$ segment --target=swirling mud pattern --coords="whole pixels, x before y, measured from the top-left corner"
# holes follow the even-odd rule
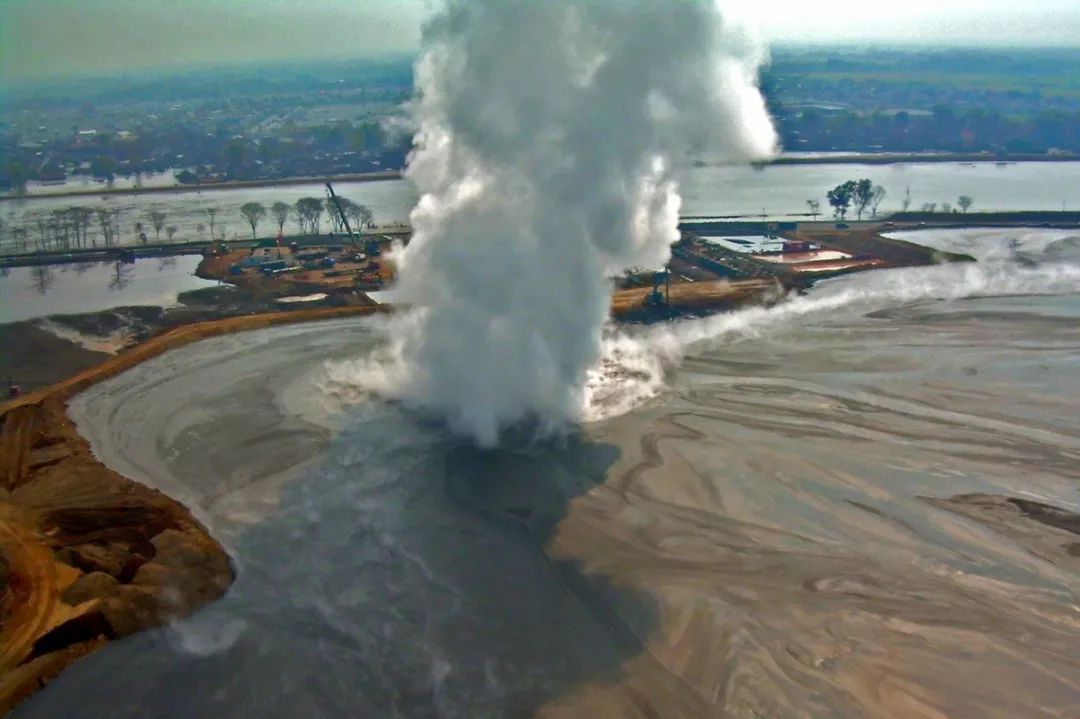
[[[576,435],[542,445],[511,438],[498,450],[476,450],[432,420],[364,392],[347,360],[371,353],[382,337],[375,320],[345,321],[220,338],[173,352],[86,392],[71,410],[103,460],[126,475],[156,484],[188,503],[230,547],[240,570],[227,598],[174,627],[113,645],[75,666],[18,712],[19,716],[59,716],[77,700],[84,716],[723,717],[1080,717],[1080,328],[1080,244],[1065,233],[923,235],[918,240],[978,255],[979,265],[875,272],[830,282],[784,305],[612,337],[617,351],[592,379],[619,411],[601,412]]]

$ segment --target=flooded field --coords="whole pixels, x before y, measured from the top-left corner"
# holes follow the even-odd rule
[[[906,188],[911,187],[912,210],[927,202],[954,204],[961,193],[974,197],[974,210],[1040,210],[1077,209],[1080,199],[1072,189],[1080,185],[1080,162],[1032,163],[942,163],[879,165],[839,164],[770,166],[759,170],[741,166],[692,168],[682,181],[683,217],[729,215],[777,219],[804,217],[808,198],[824,202],[826,191],[849,179],[866,177],[888,190],[880,211],[885,213],[899,210]],[[52,211],[78,206],[120,211],[120,242],[136,243],[135,222],[140,222],[153,239],[148,217],[151,211],[166,212],[165,224],[177,226],[176,241],[210,240],[210,220],[206,210],[215,210],[214,235],[231,239],[250,237],[250,230],[238,208],[252,200],[269,206],[278,201],[293,204],[303,196],[323,198],[326,190],[318,183],[194,192],[162,192],[139,195],[108,195],[73,197],[36,196],[0,201],[0,212],[9,231],[0,237],[1,251],[15,251],[10,227],[25,226],[31,246],[38,235],[36,219],[47,218]],[[405,180],[370,182],[344,182],[334,184],[338,195],[369,206],[380,225],[406,222],[418,198],[412,184]],[[277,230],[268,216],[258,228],[261,235],[273,235]],[[290,219],[285,232],[296,232],[295,217]],[[97,231],[96,219],[89,232],[92,237]]]
[[[140,259],[133,263],[109,262],[94,262],[12,268],[5,268],[0,275],[0,324],[58,314],[86,313],[122,306],[148,305],[165,306],[174,304],[179,293],[218,284],[195,277],[194,272],[201,258],[191,255],[156,259]]]
[[[107,465],[189,503],[231,550],[240,574],[228,596],[187,621],[115,643],[73,666],[14,716],[59,717],[77,700],[83,717],[191,716],[626,717],[1071,717],[1080,713],[1080,540],[1067,519],[1080,511],[1080,384],[1080,250],[1068,233],[1023,232],[1007,234],[941,233],[910,238],[981,257],[981,264],[872,272],[833,280],[786,304],[650,329],[623,339],[642,362],[612,356],[605,397],[627,399],[560,442],[509,441],[500,450],[478,451],[429,419],[366,394],[350,380],[350,359],[368,355],[383,339],[374,319],[280,328],[214,339],[165,354],[79,396],[70,411]]]

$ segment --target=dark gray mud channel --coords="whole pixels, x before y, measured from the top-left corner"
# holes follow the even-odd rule
[[[296,394],[294,413],[314,390],[296,368],[318,366],[318,360],[362,352],[368,340],[364,322],[336,322],[317,327],[285,328],[213,340],[160,357],[108,383],[73,410],[110,463],[135,477],[146,477],[190,504],[232,551],[239,576],[226,598],[172,628],[142,634],[104,648],[89,661],[78,663],[19,711],[18,716],[61,716],[78,706],[80,717],[304,716],[309,717],[449,717],[526,716],[585,682],[614,679],[622,663],[639,652],[653,622],[649,600],[613,591],[601,578],[585,579],[573,562],[551,560],[543,549],[571,500],[602,482],[618,451],[578,436],[550,445],[481,452],[391,405],[372,400],[344,411],[333,430],[280,411],[281,395]]]

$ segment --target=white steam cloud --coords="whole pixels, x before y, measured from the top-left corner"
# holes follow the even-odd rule
[[[738,342],[789,330],[792,326],[811,318],[848,311],[860,316],[870,312],[928,300],[956,300],[970,297],[1068,295],[1080,293],[1080,265],[1071,254],[1060,261],[1045,261],[1036,267],[1021,266],[992,247],[978,265],[966,263],[868,272],[822,284],[807,295],[791,297],[771,307],[756,306],[729,313],[650,327],[632,336],[622,332],[611,332],[604,340],[604,358],[590,371],[587,386],[587,420],[594,421],[621,415],[660,393],[666,384],[668,370],[678,365],[687,353],[707,347]],[[1055,242],[1037,255],[1042,261],[1070,248]]]
[[[530,418],[549,430],[585,417],[587,375],[601,358],[613,276],[630,267],[661,267],[678,235],[677,171],[691,159],[738,162],[765,157],[775,151],[776,136],[755,80],[764,55],[759,45],[725,22],[714,4],[685,0],[448,0],[425,30],[425,51],[417,66],[418,97],[412,107],[419,128],[408,174],[422,196],[411,217],[414,233],[411,243],[397,257],[401,298],[414,308],[391,323],[390,355],[363,380],[369,387],[445,417],[452,427],[486,445],[496,444],[503,429]]]

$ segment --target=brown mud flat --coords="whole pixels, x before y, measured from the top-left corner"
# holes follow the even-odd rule
[[[795,231],[784,233],[785,237],[800,241],[810,242],[846,252],[856,258],[869,256],[882,261],[889,267],[921,266],[951,262],[974,262],[974,258],[968,255],[935,250],[910,242],[886,237],[881,234],[882,230],[891,231],[909,228],[886,228],[878,223],[845,230],[838,230],[824,222],[813,225],[804,225]]]
[[[66,414],[67,402],[74,394],[168,350],[213,336],[293,322],[325,320],[379,312],[375,306],[352,306],[250,315],[181,326],[159,335],[65,381],[0,406],[0,715],[7,712],[60,673],[63,668],[109,641],[189,615],[203,605],[222,596],[234,578],[227,554],[185,507],[160,492],[123,477],[100,463]]]

